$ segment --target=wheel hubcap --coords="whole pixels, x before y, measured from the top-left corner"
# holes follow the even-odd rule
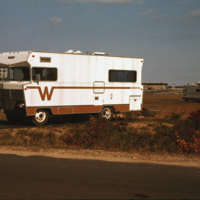
[[[38,122],[43,122],[46,118],[46,113],[42,111],[40,111],[36,113],[35,118]]]
[[[103,118],[108,119],[111,117],[111,113],[110,109],[106,108],[103,113]]]

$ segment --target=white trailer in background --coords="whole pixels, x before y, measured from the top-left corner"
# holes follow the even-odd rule
[[[195,82],[197,83],[194,83],[191,85],[188,84],[188,85],[183,86],[183,96],[182,98],[186,101],[192,100],[195,101],[200,101],[200,82]]]
[[[0,99],[1,107],[4,111],[9,121],[21,120],[24,117],[31,117],[35,125],[42,125],[46,124],[50,115],[83,114],[100,113],[103,119],[110,120],[115,113],[131,111],[141,110],[143,97],[143,87],[141,83],[143,62],[144,58],[119,57],[113,56],[103,53],[85,53],[69,51],[65,53],[39,52],[35,51],[28,52],[14,52],[0,53]]]

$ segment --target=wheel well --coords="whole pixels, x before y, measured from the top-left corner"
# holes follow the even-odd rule
[[[37,112],[39,110],[43,110],[48,112],[50,116],[51,114],[52,116],[52,112],[50,108],[39,108],[35,111]]]
[[[106,106],[103,106],[102,110],[101,111],[105,108],[107,107],[113,109],[114,113],[115,111],[115,110],[114,106],[108,106],[110,105]]]

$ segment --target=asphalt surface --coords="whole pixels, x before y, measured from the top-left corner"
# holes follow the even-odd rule
[[[193,199],[200,199],[200,168],[169,166],[151,164],[131,163],[116,163],[91,160],[84,160],[62,159],[38,156],[25,157],[13,155],[0,154],[0,199],[84,199],[131,199],[140,198],[144,199],[149,198],[158,198]]]

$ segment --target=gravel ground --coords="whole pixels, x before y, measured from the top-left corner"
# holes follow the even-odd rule
[[[129,162],[158,164],[167,165],[185,166],[190,167],[200,167],[200,156],[198,155],[187,155],[169,154],[165,153],[165,154],[152,153],[136,152],[119,152],[99,150],[84,150],[76,149],[78,150],[66,149],[54,149],[52,148],[44,149],[36,147],[17,147],[5,146],[1,146],[0,149],[0,154],[12,154],[20,156],[42,156],[58,158],[73,159],[78,159],[99,160],[113,162]]]

